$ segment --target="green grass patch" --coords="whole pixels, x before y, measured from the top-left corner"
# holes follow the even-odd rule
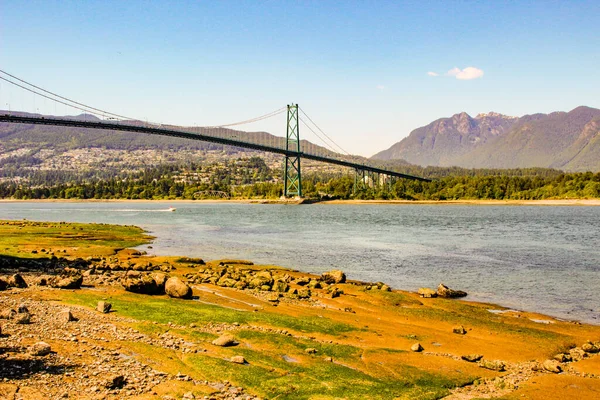
[[[225,379],[247,388],[264,397],[283,400],[324,399],[341,398],[350,399],[437,399],[449,393],[448,389],[464,383],[462,379],[454,380],[422,371],[412,367],[402,366],[401,379],[380,379],[359,370],[335,363],[316,362],[308,365],[297,363],[286,363],[279,360],[263,356],[257,358],[255,352],[246,349],[241,351],[250,363],[246,365],[238,365],[222,359],[201,355],[190,356],[188,360],[198,373],[208,380]]]
[[[167,332],[181,336],[187,339],[192,340],[208,342],[212,341],[218,337],[218,335],[212,333],[199,331],[192,329],[175,329],[171,327],[160,324],[154,324],[147,322],[142,322],[140,323],[132,324],[132,327],[141,333],[158,336]]]
[[[272,346],[277,348],[277,353],[281,355],[285,354],[293,356],[294,353],[305,354],[305,349],[309,348],[313,348],[317,350],[317,356],[320,358],[329,356],[339,360],[354,359],[358,357],[363,350],[355,346],[330,343],[322,343],[305,339],[300,339],[279,334],[247,330],[241,330],[235,334],[237,338],[250,342],[259,346]]]
[[[320,333],[336,335],[356,330],[353,326],[333,321],[327,318],[311,317],[300,318],[261,311],[257,312],[245,312],[189,300],[183,300],[123,293],[109,297],[108,301],[112,303],[114,309],[121,315],[137,319],[141,321],[155,321],[159,323],[173,323],[187,326],[192,323],[206,323],[210,322],[223,323],[257,324],[266,325],[307,333]],[[79,291],[77,292],[63,292],[63,298],[68,302],[95,308],[97,301],[105,299],[106,295],[87,291]]]
[[[70,248],[69,255],[92,255],[109,254],[120,248],[134,247],[150,242],[151,237],[145,234],[141,228],[134,226],[49,222],[13,221],[0,221],[0,254],[11,256],[27,258],[36,258],[47,255],[42,253],[33,254],[31,250]],[[60,252],[57,256],[63,255]]]

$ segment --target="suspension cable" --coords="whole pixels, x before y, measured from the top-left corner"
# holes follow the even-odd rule
[[[41,91],[55,97],[53,98],[38,92],[34,90],[2,77],[0,79],[10,83],[28,91],[67,106],[93,114],[99,113],[100,115],[114,117],[125,120],[140,120],[135,118],[124,116],[100,109],[78,102],[45,89],[19,78],[5,71],[0,69],[0,72],[25,84]],[[220,128],[246,124],[256,122],[273,117],[280,114],[286,110],[286,106],[266,114],[250,119],[238,122],[227,124],[211,126],[207,126],[204,128]],[[65,100],[68,103],[58,100],[59,99]]]
[[[302,117],[300,117],[299,120],[304,123],[306,127],[322,141],[326,149],[333,152],[333,153],[337,153],[338,152],[314,130],[312,129],[310,125],[306,123]]]
[[[79,110],[82,111],[87,112],[91,114],[98,114],[94,112],[89,110],[82,107],[76,106],[62,101],[43,94],[14,82],[11,81],[5,78],[0,76],[0,80],[1,79],[14,85],[24,89],[30,92],[43,97],[59,103]]]
[[[25,84],[49,94],[53,96],[77,105],[84,107],[88,110],[83,110],[94,114],[90,110],[94,110],[99,112],[105,116],[109,115],[109,116],[127,120],[136,120],[136,119],[120,115],[110,112],[92,107],[75,101],[52,92],[30,83],[15,76],[5,71],[0,70],[0,72],[13,78]],[[55,100],[62,104],[75,108],[82,110],[82,109],[49,97],[8,80],[4,78],[1,78],[20,87],[34,93],[42,96],[51,100]]]
[[[306,113],[303,109],[299,109],[305,117],[306,116],[311,123],[336,147],[340,150],[347,155],[351,154],[345,150],[340,146],[323,131]]]
[[[282,113],[286,110],[286,106],[276,110],[258,117],[238,122],[227,124],[211,126],[207,126],[206,128],[221,128],[233,126],[246,124],[255,122],[259,121],[273,117]]]

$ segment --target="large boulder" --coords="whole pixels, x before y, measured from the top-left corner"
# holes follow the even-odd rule
[[[596,344],[589,341],[585,343],[581,346],[581,348],[582,350],[587,353],[596,353],[600,352],[600,347]]]
[[[59,276],[52,278],[48,281],[49,285],[54,288],[65,289],[79,289],[83,281],[83,276],[80,274],[74,274],[72,275],[64,276]]]
[[[176,298],[191,298],[192,294],[192,289],[178,277],[171,277],[166,281],[165,286],[165,291],[168,296]]]
[[[151,275],[152,279],[154,280],[157,286],[162,293],[164,293],[165,284],[169,277],[164,273],[160,272],[156,272],[152,274]]]
[[[126,277],[121,280],[121,283],[125,290],[131,292],[135,293],[151,295],[160,294],[164,293],[164,286],[160,289],[153,277],[147,274],[134,277]]]
[[[1,278],[0,279],[0,291],[6,290],[8,287],[9,286],[7,281]]]
[[[448,298],[456,298],[463,297],[467,296],[467,293],[463,291],[450,289],[442,283],[441,282],[437,289],[437,294],[439,297]]]
[[[329,284],[336,284],[343,283],[346,281],[346,277],[343,271],[339,270],[332,270],[327,272],[326,272],[321,275],[321,280]]]

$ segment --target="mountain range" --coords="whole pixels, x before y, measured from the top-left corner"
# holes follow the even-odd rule
[[[503,169],[540,167],[572,171],[600,171],[600,109],[581,106],[569,112],[559,112],[512,117],[493,112],[478,115],[474,118],[463,112],[448,118],[442,118],[411,132],[408,136],[389,148],[374,155],[371,160],[403,171],[411,165],[421,166]],[[35,125],[0,123],[0,162],[9,155],[19,155],[26,150],[25,160],[44,156],[50,159],[75,149],[103,148],[107,158],[113,157],[111,150],[131,151],[142,150],[159,152],[164,150],[176,158],[186,154],[203,153],[216,150],[224,158],[237,154],[254,151],[198,141],[137,133],[104,131],[81,128],[71,128]],[[242,138],[276,146],[285,144],[285,138],[274,136],[266,132],[245,132],[232,130],[229,134]],[[303,150],[315,153],[334,154],[324,148],[303,140]],[[86,115],[68,118],[92,119],[96,117]],[[203,133],[210,133],[210,128],[203,128]],[[365,159],[356,155],[356,162]],[[166,158],[158,155],[157,160]]]
[[[424,166],[456,166],[468,168],[525,168],[534,167],[553,168],[568,171],[600,171],[600,109],[581,106],[567,112],[555,112],[548,114],[537,114],[514,117],[492,112],[478,115],[474,118],[463,112],[448,118],[439,119],[426,126],[415,129],[406,138],[370,158],[376,160],[388,160],[401,159],[413,164]]]

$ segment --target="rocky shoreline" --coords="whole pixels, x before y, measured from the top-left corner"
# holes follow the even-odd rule
[[[204,399],[260,399],[225,381],[221,382],[197,381],[184,374],[171,374],[159,371],[136,359],[134,354],[114,342],[136,342],[184,353],[207,352],[206,348],[167,333],[157,338],[120,325],[137,321],[110,313],[110,304],[102,301],[94,311],[81,307],[66,307],[46,301],[34,300],[39,291],[72,290],[84,287],[116,286],[131,292],[149,295],[168,295],[175,298],[190,299],[193,285],[206,284],[248,292],[273,305],[283,301],[290,302],[323,298],[336,298],[345,293],[341,287],[348,284],[359,286],[364,290],[392,291],[384,283],[347,282],[344,272],[335,269],[317,278],[280,269],[258,269],[251,263],[232,260],[209,265],[198,259],[181,259],[197,271],[184,274],[185,281],[166,275],[177,268],[170,263],[152,264],[137,251],[127,250],[119,255],[127,257],[125,263],[116,257],[94,257],[71,260],[53,257],[46,260],[11,260],[0,257],[0,269],[11,274],[0,278],[0,287],[7,293],[0,296],[0,317],[3,321],[0,359],[2,363],[0,394],[5,398],[23,399],[36,398],[34,393],[50,398],[80,398],[115,399],[144,395],[157,396],[154,387],[169,381],[190,381],[193,385],[213,389]],[[479,354],[457,355],[426,351],[420,343],[413,344],[410,350],[427,356],[444,357],[476,363],[482,368],[505,373],[502,377],[477,381],[472,386],[455,389],[449,399],[460,399],[465,393],[494,394],[509,393],[522,383],[541,373],[560,373],[598,379],[596,374],[579,373],[569,365],[600,353],[600,342],[589,341],[578,347],[573,347],[543,362],[510,363],[486,359]],[[421,298],[462,297],[467,293],[450,289],[441,284],[436,291],[424,287],[418,291]],[[240,325],[214,324],[199,326],[193,324],[192,329],[222,335],[235,330]],[[225,335],[214,341],[212,345],[227,346],[234,342],[233,336]],[[461,336],[468,333],[461,325],[453,327],[453,333]],[[245,364],[246,360],[241,356],[233,356],[231,362]],[[190,329],[188,327],[169,324],[169,328]],[[70,351],[62,351],[62,343],[68,343]],[[197,398],[190,391],[182,399]],[[57,350],[44,341],[59,343]],[[177,289],[169,288],[171,279],[174,283]],[[285,335],[293,335],[286,331],[276,331]]]
[[[455,300],[468,294],[441,284],[435,289],[421,288],[417,293],[397,292],[382,282],[363,282],[348,280],[342,270],[333,270],[319,276],[240,260],[205,261],[195,258],[153,257],[131,249],[115,249],[103,255],[79,256],[71,254],[73,246],[20,247],[15,253],[27,252],[30,257],[0,256],[0,399],[222,399],[255,400],[263,398],[308,399],[317,394],[320,398],[389,399],[398,397],[419,398],[423,388],[439,394],[428,398],[464,399],[512,396],[541,400],[548,393],[558,393],[564,398],[572,398],[575,391],[588,399],[600,390],[600,328],[522,312],[489,313],[488,309],[495,306]],[[15,224],[17,230],[37,223]],[[415,373],[414,381],[403,381]],[[535,323],[542,318],[547,324]]]

